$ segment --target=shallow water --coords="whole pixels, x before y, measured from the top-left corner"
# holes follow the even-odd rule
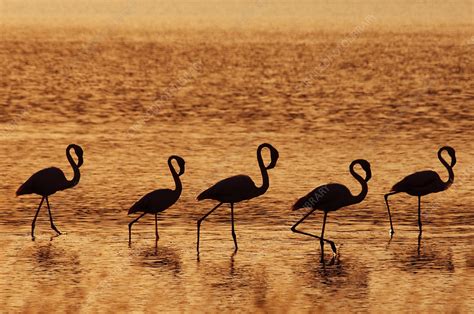
[[[0,142],[0,167],[4,178],[0,183],[0,261],[0,308],[16,311],[76,310],[107,312],[118,310],[148,311],[237,310],[267,312],[338,310],[359,311],[434,311],[473,312],[474,273],[473,148],[474,122],[472,45],[469,32],[463,28],[429,32],[365,32],[335,57],[334,48],[346,35],[340,32],[227,34],[198,32],[152,33],[91,33],[84,30],[47,32],[7,28],[0,43]],[[290,232],[291,227],[306,211],[290,211],[291,203],[318,185],[330,182],[346,183],[355,195],[361,189],[348,172],[350,161],[361,157],[371,161],[373,177],[369,184],[369,194],[363,203],[329,214],[325,235],[339,246],[340,256],[333,261],[326,247],[326,265],[319,264],[319,242]],[[240,250],[234,255],[227,207],[217,210],[202,226],[201,255],[196,254],[196,220],[214,205],[211,201],[196,202],[196,195],[219,179],[238,173],[248,174],[259,184],[260,178],[255,156],[256,147],[263,142],[270,142],[281,152],[277,167],[270,171],[270,188],[264,196],[236,206],[236,226]],[[36,196],[14,198],[15,189],[35,171],[54,164],[72,175],[63,150],[71,142],[82,145],[86,154],[79,186],[51,197],[54,219],[64,235],[54,238],[44,209],[38,219],[34,243],[29,236],[31,220],[39,200]],[[434,169],[444,178],[448,175],[435,154],[443,144],[457,148],[456,182],[448,191],[423,198],[424,235],[418,245],[416,198],[403,195],[394,196],[391,201],[396,233],[391,242],[383,194],[403,176],[417,170]],[[134,226],[132,247],[128,248],[127,210],[140,196],[153,189],[173,186],[165,160],[174,153],[187,160],[181,200],[159,217],[160,241],[155,249],[152,217],[146,217]],[[323,215],[315,213],[301,228],[319,234]],[[326,56],[334,56],[329,66],[316,77],[312,74]]]

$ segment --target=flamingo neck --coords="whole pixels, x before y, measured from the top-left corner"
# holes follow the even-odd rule
[[[168,161],[168,165],[171,173],[173,177],[175,184],[175,192],[178,192],[176,193],[181,194],[182,190],[182,184],[180,178],[173,165],[172,164],[172,159],[171,157]]]
[[[443,180],[443,188],[446,189],[447,189],[453,184],[454,180],[454,173],[453,169],[447,162],[442,155],[442,151],[441,149],[438,153],[438,157],[441,163],[445,166],[448,171],[449,176],[447,181],[445,183]]]
[[[263,194],[268,190],[269,186],[269,178],[267,170],[265,166],[261,152],[261,150],[257,150],[257,158],[262,177],[262,184],[257,190],[257,196]]]
[[[68,147],[68,148],[66,151],[67,158],[74,172],[74,175],[72,179],[67,181],[65,189],[66,188],[71,188],[75,186],[79,183],[81,175],[80,176],[80,171],[78,166],[74,160],[71,155],[71,147]],[[81,163],[81,161],[78,162]]]
[[[362,190],[358,195],[354,196],[353,197],[353,202],[354,204],[362,202],[365,198],[368,193],[368,185],[366,181],[354,170],[354,166],[357,164],[353,162],[350,166],[350,172],[355,179],[361,184]]]

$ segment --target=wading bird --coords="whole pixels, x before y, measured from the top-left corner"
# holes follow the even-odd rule
[[[297,200],[291,209],[296,210],[302,208],[311,208],[311,210],[290,229],[294,232],[317,238],[320,240],[321,250],[321,262],[324,262],[324,242],[329,243],[334,254],[336,254],[337,250],[333,241],[324,238],[325,225],[328,212],[335,211],[341,208],[362,202],[365,198],[368,192],[368,182],[372,176],[370,164],[367,160],[359,159],[353,161],[350,165],[349,170],[353,177],[361,184],[362,190],[358,195],[352,195],[348,188],[342,184],[332,183],[318,187],[305,196]],[[323,225],[320,237],[309,233],[297,230],[296,227],[301,223],[316,210],[320,209],[324,212]],[[360,165],[366,173],[365,179],[360,176],[354,169],[355,165]]]
[[[57,234],[61,234],[61,233],[54,224],[49,202],[48,197],[49,196],[59,191],[71,188],[77,185],[80,179],[80,173],[79,169],[83,163],[83,151],[81,147],[71,143],[66,150],[66,156],[73,169],[74,173],[72,180],[67,180],[62,170],[56,167],[52,167],[41,170],[34,174],[24,183],[19,188],[16,193],[17,196],[28,194],[37,194],[43,197],[42,198],[33,220],[32,224],[31,235],[33,240],[35,239],[34,235],[35,223],[43,203],[46,199],[51,227]],[[77,165],[71,155],[71,150],[73,148],[78,159]]]
[[[157,217],[158,213],[163,211],[170,207],[178,201],[182,191],[182,186],[180,176],[184,174],[185,170],[185,162],[183,158],[173,155],[168,158],[168,165],[175,183],[175,190],[167,189],[162,189],[156,190],[145,195],[130,208],[128,212],[129,215],[138,212],[142,212],[142,214],[129,223],[129,243],[131,243],[132,225],[145,215],[148,214],[155,214],[155,232],[156,242],[159,239]],[[179,167],[179,172],[177,172],[172,163],[173,159],[177,162]]]
[[[202,222],[213,212],[224,203],[229,203],[231,211],[232,233],[236,252],[238,248],[234,224],[234,203],[236,203],[254,198],[264,194],[269,187],[269,181],[268,170],[273,169],[276,165],[279,155],[278,151],[271,145],[263,142],[257,149],[257,157],[258,163],[262,176],[262,185],[258,188],[249,176],[245,175],[237,175],[220,181],[200,194],[197,198],[200,201],[206,199],[211,199],[220,202],[215,207],[200,219],[197,222],[197,250],[199,254],[200,227]],[[262,150],[265,148],[269,149],[271,160],[268,166],[265,166],[262,156]]]
[[[443,191],[448,189],[452,184],[454,180],[454,175],[453,168],[456,163],[456,158],[455,151],[452,147],[446,146],[438,150],[438,158],[448,171],[449,177],[445,183],[436,172],[431,170],[418,172],[409,175],[392,187],[391,192],[384,196],[388,212],[390,223],[390,234],[393,235],[394,231],[388,200],[388,197],[395,194],[404,192],[412,196],[418,196],[418,223],[420,236],[422,232],[421,211],[421,197],[429,194]],[[445,150],[451,157],[451,165],[443,158],[442,154]]]

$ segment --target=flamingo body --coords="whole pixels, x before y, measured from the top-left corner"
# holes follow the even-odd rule
[[[66,156],[74,172],[74,177],[70,180],[67,179],[63,171],[55,167],[46,168],[35,173],[25,182],[20,186],[16,192],[17,197],[18,196],[29,194],[36,194],[42,196],[42,198],[33,220],[31,235],[33,240],[35,239],[34,235],[35,223],[44,200],[46,200],[51,226],[51,228],[59,234],[61,233],[54,224],[49,203],[48,197],[59,191],[72,188],[78,184],[80,180],[80,172],[79,168],[83,165],[83,151],[81,147],[71,143],[66,149]],[[70,153],[73,148],[78,159],[77,163],[75,162]]]
[[[428,170],[424,171],[417,172],[407,176],[399,182],[392,187],[391,192],[406,193],[412,196],[422,196],[443,191],[446,189],[444,183],[440,177],[439,174],[432,170]]]
[[[180,176],[184,174],[185,170],[185,160],[179,156],[172,155],[168,159],[168,166],[169,168],[175,183],[175,189],[159,189],[149,193],[144,196],[131,207],[128,212],[128,215],[139,212],[143,212],[140,216],[129,223],[129,244],[131,244],[132,225],[145,215],[148,214],[155,214],[155,230],[156,242],[159,238],[158,229],[157,214],[169,208],[177,202],[182,192],[182,184],[180,178]],[[173,159],[177,162],[179,167],[179,172],[177,172],[172,163]]]
[[[175,204],[178,199],[180,195],[174,190],[168,189],[160,189],[149,193],[144,196],[131,207],[128,212],[129,215],[138,212],[142,212],[152,214],[158,213],[163,211]]]
[[[29,194],[37,194],[44,197],[52,195],[59,191],[63,190],[68,188],[68,181],[64,173],[61,169],[55,167],[51,167],[39,171],[34,174],[24,183],[19,188],[16,193],[17,196]]]
[[[218,182],[206,190],[201,193],[197,198],[197,200],[211,199],[218,201],[222,203],[236,203],[244,200],[248,200],[257,196],[257,192],[258,188],[254,182],[249,176],[245,175],[237,175],[222,180]]]
[[[220,203],[197,221],[197,250],[199,254],[200,229],[201,223],[213,212],[224,203],[230,203],[231,212],[232,234],[236,252],[238,248],[234,224],[234,203],[240,202],[245,200],[249,200],[264,194],[269,189],[269,181],[268,170],[273,169],[276,165],[279,155],[278,151],[271,145],[267,143],[262,143],[257,149],[257,158],[262,177],[262,186],[258,187],[250,177],[246,175],[238,175],[227,178],[220,181],[198,195],[197,200],[202,200],[209,199],[218,201]],[[270,163],[265,166],[262,155],[262,151],[265,147],[270,151],[271,159]]]
[[[292,207],[293,211],[302,208],[309,208],[311,209],[305,216],[292,226],[291,230],[296,233],[298,233],[316,238],[320,240],[321,250],[321,262],[324,262],[324,241],[330,244],[334,254],[338,253],[334,242],[324,238],[325,225],[328,213],[350,205],[356,204],[362,202],[365,198],[368,192],[368,182],[371,178],[372,174],[370,164],[367,160],[359,159],[353,161],[349,167],[350,172],[357,181],[361,184],[362,190],[358,195],[353,195],[347,187],[341,184],[333,183],[319,186],[306,195],[297,200]],[[310,233],[298,230],[295,228],[316,210],[320,210],[324,212],[324,216],[322,229],[320,237]],[[362,178],[354,169],[357,164],[361,166],[366,173],[366,177]]]
[[[443,165],[447,170],[449,176],[447,182],[443,181],[437,172],[430,170],[417,172],[407,176],[392,187],[391,191],[384,196],[390,221],[390,235],[393,236],[394,232],[393,224],[388,200],[389,196],[401,193],[406,193],[412,196],[418,196],[418,215],[419,237],[421,237],[422,232],[421,209],[421,197],[429,194],[436,193],[447,190],[454,183],[454,173],[453,168],[457,162],[455,150],[451,147],[445,146],[438,150],[438,158]],[[447,152],[451,158],[451,163],[448,163],[444,158],[442,154],[443,152]]]
[[[353,196],[350,191],[347,187],[341,184],[335,183],[331,183],[329,184],[320,186],[316,188],[305,196],[297,200],[293,207],[293,211],[302,208],[309,208],[318,209],[327,212],[334,211],[340,208],[354,204]],[[314,201],[310,202],[312,198]],[[312,202],[314,205],[310,206]]]

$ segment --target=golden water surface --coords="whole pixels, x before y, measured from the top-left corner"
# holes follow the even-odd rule
[[[189,311],[308,312],[325,311],[396,312],[474,312],[474,271],[474,119],[473,40],[467,28],[440,28],[436,31],[417,30],[385,31],[368,27],[352,38],[351,31],[265,31],[241,33],[208,30],[161,32],[92,32],[85,29],[40,29],[4,27],[0,43],[0,264],[0,308],[9,311],[35,312],[62,311]],[[307,212],[289,210],[294,200],[327,181],[345,183],[355,195],[361,189],[347,170],[351,160],[363,158],[371,162],[373,175],[365,202],[329,214],[325,235],[339,246],[340,256],[333,262],[326,248],[326,264],[319,264],[319,241],[292,233],[289,227]],[[270,188],[264,196],[236,205],[236,229],[240,250],[233,255],[229,208],[222,206],[202,224],[201,254],[196,256],[196,221],[215,204],[210,201],[196,202],[196,195],[218,180],[242,172],[261,184],[255,150],[261,142],[270,142],[281,152],[277,167],[270,171]],[[73,175],[64,153],[68,143],[80,144],[85,151],[79,186],[50,197],[55,223],[64,234],[54,238],[45,209],[39,215],[34,243],[29,236],[31,221],[40,198],[36,196],[15,197],[16,188],[36,171],[49,166],[61,167],[69,178]],[[437,150],[447,144],[457,150],[454,185],[446,192],[423,197],[424,236],[418,245],[416,198],[397,194],[391,201],[396,232],[391,242],[383,195],[397,181],[415,170],[434,169],[446,180],[447,172],[437,159]],[[154,189],[174,187],[165,161],[174,153],[186,159],[182,199],[159,217],[160,242],[155,249],[153,218],[146,216],[134,226],[132,247],[128,247],[127,210],[139,197]],[[315,213],[300,228],[319,234],[323,215]],[[353,38],[342,47],[341,41]]]

